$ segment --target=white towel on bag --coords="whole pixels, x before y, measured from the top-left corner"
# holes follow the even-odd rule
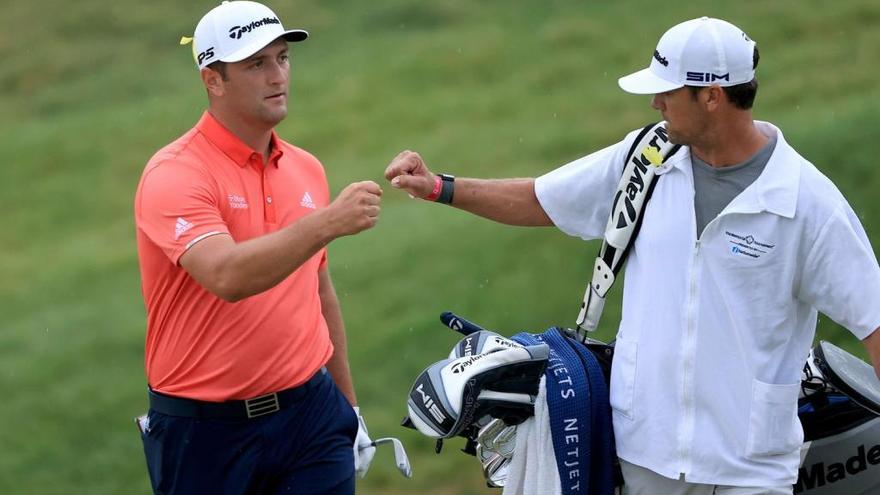
[[[561,487],[552,440],[549,412],[546,401],[545,377],[540,378],[539,389],[535,404],[534,416],[517,426],[515,453],[510,463],[507,480],[503,489],[502,495],[561,495]]]

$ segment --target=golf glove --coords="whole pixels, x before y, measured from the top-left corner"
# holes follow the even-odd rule
[[[363,478],[366,474],[373,457],[376,451],[376,448],[369,436],[365,422],[360,413],[359,407],[353,407],[354,410],[357,415],[358,423],[358,429],[354,444],[354,459],[355,471],[358,478]]]

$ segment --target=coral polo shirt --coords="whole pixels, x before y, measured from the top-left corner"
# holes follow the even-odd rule
[[[319,270],[326,268],[326,251],[322,249],[275,287],[232,304],[203,289],[179,264],[179,258],[196,243],[212,235],[230,235],[237,243],[279,230],[329,203],[329,193],[324,170],[314,155],[281,140],[273,131],[271,156],[264,167],[261,156],[226,129],[207,111],[195,127],[151,157],[142,175],[135,198],[137,242],[147,320],[145,364],[148,383],[153,389],[166,394],[209,401],[244,399],[293,387],[306,381],[327,362],[333,351],[319,296]]]

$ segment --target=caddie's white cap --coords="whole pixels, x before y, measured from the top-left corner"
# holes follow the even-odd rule
[[[299,42],[308,38],[308,32],[301,29],[285,30],[275,13],[264,5],[253,1],[237,0],[223,2],[203,16],[196,28],[192,39],[194,60],[200,69],[216,61],[235,62],[243,60],[260,50],[278,38],[283,38],[291,42]],[[188,42],[190,38],[183,38],[180,43]]]
[[[649,67],[619,79],[619,86],[625,91],[636,94],[655,94],[673,90],[685,86],[708,86],[714,84],[724,87],[750,82],[755,77],[754,56],[755,43],[742,30],[724,20],[703,17],[681,23],[667,30],[659,41]]]

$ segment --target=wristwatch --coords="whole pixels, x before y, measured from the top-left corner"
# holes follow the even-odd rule
[[[440,173],[442,174],[438,174],[442,182],[441,190],[439,196],[435,201],[446,204],[451,204],[453,200],[454,190],[454,185],[455,177],[452,175]]]

